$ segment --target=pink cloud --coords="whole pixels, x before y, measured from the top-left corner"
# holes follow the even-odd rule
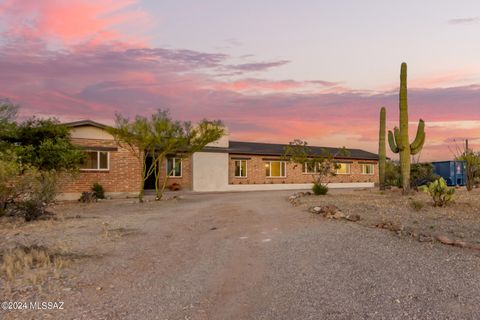
[[[0,97],[8,98],[22,105],[22,115],[27,116],[35,114],[57,116],[64,120],[87,118],[103,122],[111,122],[116,111],[129,115],[151,113],[157,108],[169,108],[176,118],[195,121],[206,117],[224,120],[229,127],[232,139],[277,142],[287,142],[295,138],[307,139],[313,145],[359,147],[376,152],[378,129],[378,114],[380,106],[387,106],[388,128],[393,128],[398,120],[398,92],[389,90],[382,92],[357,91],[328,80],[305,81],[291,80],[274,80],[248,77],[248,72],[257,72],[284,65],[287,61],[230,64],[229,56],[223,53],[209,53],[183,49],[167,49],[134,44],[121,30],[123,26],[144,13],[135,7],[136,1],[78,1],[58,2],[44,1],[20,3],[9,0],[0,5],[0,20],[9,23],[6,35],[8,40],[0,44]],[[448,148],[454,137],[470,137],[474,147],[478,147],[480,127],[465,125],[464,121],[480,120],[478,105],[480,98],[480,85],[470,85],[440,88],[409,89],[410,119],[414,123],[421,117],[427,121],[427,141],[422,159],[437,159],[449,157]],[[235,71],[234,79],[220,80],[218,72]],[[453,78],[447,75],[444,79],[430,81],[431,86]],[[28,16],[29,25],[17,23],[23,15]],[[60,49],[51,46],[57,39],[64,46]],[[413,123],[410,127],[412,139],[416,128]],[[62,19],[57,18],[65,12]]]

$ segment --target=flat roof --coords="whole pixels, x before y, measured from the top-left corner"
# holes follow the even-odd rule
[[[288,144],[261,143],[255,142],[229,141],[229,145],[228,152],[234,154],[268,155],[269,156],[280,156],[284,154],[284,151]],[[340,156],[338,158],[371,160],[379,160],[379,155],[359,149],[352,149],[346,148],[349,154]],[[341,148],[324,147],[314,146],[308,146],[314,155],[320,155],[326,151],[333,155],[338,154],[341,150]]]

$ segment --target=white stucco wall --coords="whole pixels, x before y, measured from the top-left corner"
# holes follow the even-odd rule
[[[229,132],[227,127],[225,127],[225,134],[219,139],[206,145],[208,147],[215,147],[228,148],[229,146]]]
[[[229,157],[228,153],[202,152],[193,153],[192,160],[192,169],[193,191],[226,191],[228,186],[228,163]]]

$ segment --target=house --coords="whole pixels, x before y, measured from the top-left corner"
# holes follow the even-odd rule
[[[173,154],[161,168],[160,175],[162,182],[168,171],[171,173],[167,181],[168,185],[176,183],[183,189],[197,191],[233,191],[301,189],[310,188],[312,184],[312,173],[307,168],[284,161],[282,157],[285,145],[266,143],[230,141],[227,134],[220,139],[208,145],[202,150],[185,159],[176,158]],[[117,144],[113,137],[105,129],[105,125],[89,120],[66,123],[71,129],[72,142],[85,150],[87,158],[77,177],[66,182],[62,195],[63,199],[78,199],[82,191],[88,191],[95,182],[101,183],[108,196],[136,196],[140,187],[142,164],[130,151]],[[378,155],[358,149],[349,149],[349,156],[334,158],[339,166],[336,176],[328,178],[330,188],[373,187],[378,181]],[[336,155],[340,149],[332,148],[311,147],[313,151],[320,153],[324,150]],[[145,182],[145,189],[153,188],[155,183],[153,175]],[[147,163],[152,160],[147,158]]]

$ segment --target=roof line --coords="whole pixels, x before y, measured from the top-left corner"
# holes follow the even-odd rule
[[[83,120],[76,121],[64,123],[61,124],[64,125],[68,127],[77,127],[90,125],[95,127],[103,129],[107,128],[107,125],[97,122],[87,119]]]

